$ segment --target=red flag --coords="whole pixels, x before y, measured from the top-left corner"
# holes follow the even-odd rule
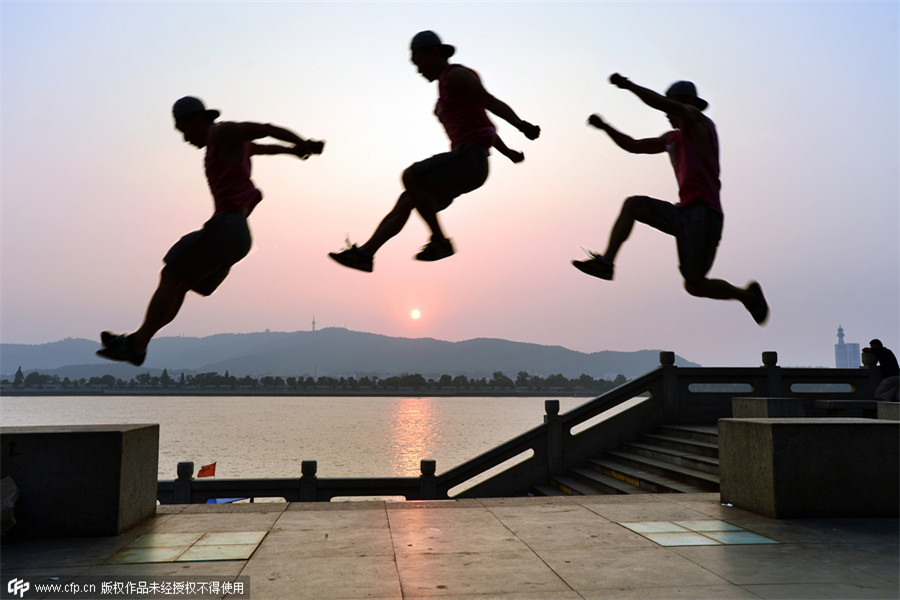
[[[212,464],[201,466],[197,475],[198,478],[207,477],[215,477],[216,462],[210,463]]]

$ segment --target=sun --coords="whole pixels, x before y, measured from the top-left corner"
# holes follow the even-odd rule
[[[410,317],[414,320],[418,320],[421,316],[421,312],[417,309],[413,309],[410,313]]]

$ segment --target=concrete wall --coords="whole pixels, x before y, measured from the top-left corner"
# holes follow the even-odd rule
[[[36,537],[109,536],[116,535],[153,516],[156,510],[157,480],[159,445],[159,426],[155,424],[128,425],[10,427],[0,428],[0,476],[11,476],[18,487],[20,495],[15,508],[16,526],[10,534]]]
[[[719,445],[720,489],[722,502],[775,518],[810,517],[896,517],[900,511],[900,422],[849,418],[747,418],[719,420]]]

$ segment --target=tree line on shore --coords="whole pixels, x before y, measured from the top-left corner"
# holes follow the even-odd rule
[[[24,389],[88,390],[92,389],[119,390],[164,390],[169,389],[202,390],[291,391],[342,390],[350,392],[387,391],[402,389],[431,389],[447,391],[468,392],[480,390],[503,391],[579,391],[601,393],[626,382],[626,378],[620,374],[614,380],[598,379],[586,374],[571,379],[559,374],[544,377],[520,371],[514,380],[498,370],[491,377],[471,378],[464,375],[441,375],[438,379],[426,378],[420,374],[408,374],[384,377],[372,376],[353,377],[307,376],[264,376],[257,378],[251,376],[235,377],[226,371],[224,375],[215,372],[188,374],[172,377],[165,368],[159,376],[142,373],[127,381],[110,375],[73,380],[34,371],[25,376],[20,366],[13,381],[3,380],[3,385]]]

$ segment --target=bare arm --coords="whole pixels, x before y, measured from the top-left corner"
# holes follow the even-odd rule
[[[484,87],[476,76],[466,69],[457,68],[451,70],[447,77],[447,84],[449,89],[463,97],[468,98],[479,104],[492,113],[508,122],[525,135],[528,139],[533,140],[538,138],[540,134],[540,127],[523,120],[517,115],[509,105],[490,94]]]
[[[259,139],[270,137],[293,145],[287,146],[275,144],[251,144],[251,150],[253,155],[262,154],[266,155],[289,154],[305,159],[311,154],[321,154],[325,142],[304,139],[295,133],[285,128],[274,125],[250,122],[223,122],[217,126],[214,132],[217,143],[224,154],[239,157],[242,151],[243,144]]]
[[[664,112],[671,117],[675,117],[681,121],[678,127],[684,130],[689,137],[693,139],[702,153],[706,156],[710,156],[715,152],[713,140],[714,136],[708,125],[708,120],[703,117],[702,111],[694,106],[672,99],[636,84],[617,73],[610,76],[610,82],[618,87],[631,91],[641,99],[647,105]]]
[[[522,162],[525,158],[522,152],[510,149],[502,140],[499,135],[495,135],[493,146],[496,149],[514,163]]]
[[[265,155],[288,154],[294,155],[298,157],[302,160],[306,160],[311,154],[321,154],[324,147],[324,141],[306,140],[293,146],[286,146],[275,144],[261,144],[251,143],[251,155]]]
[[[618,87],[632,92],[647,105],[660,111],[680,117],[683,119],[690,119],[694,116],[691,112],[691,107],[675,100],[669,98],[654,91],[636,84],[617,73],[610,76],[610,83]]]
[[[631,153],[640,154],[657,154],[666,151],[665,135],[655,138],[649,138],[636,140],[625,134],[617,130],[607,123],[598,115],[595,114],[588,119],[588,123],[593,126],[606,132],[615,143],[621,148]]]

